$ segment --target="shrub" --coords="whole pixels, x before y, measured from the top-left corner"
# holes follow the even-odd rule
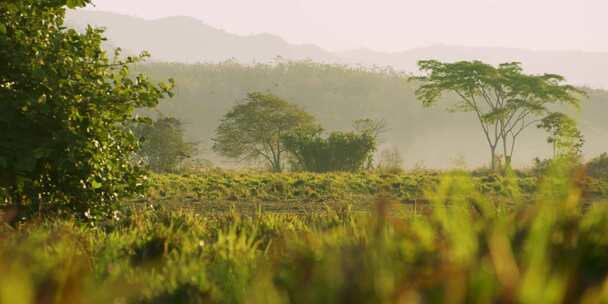
[[[132,76],[129,72],[129,65],[143,59],[147,54],[122,60],[118,49],[111,60],[102,47],[103,30],[90,27],[83,33],[63,27],[66,5],[72,8],[86,6],[90,0],[64,0],[46,1],[0,1],[0,131],[0,196],[0,200],[21,212],[19,217],[34,212],[63,211],[76,216],[92,218],[109,215],[121,198],[142,190],[142,170],[130,162],[132,154],[139,147],[136,139],[127,129],[134,120],[132,114],[135,108],[156,106],[161,98],[171,94],[172,84],[153,85],[145,75]]]
[[[314,133],[294,133],[287,135],[282,139],[286,150],[294,157],[295,161],[294,167],[305,171],[316,172],[323,172],[342,171],[351,172],[361,170],[368,163],[376,148],[376,142],[375,137],[368,133],[346,132],[331,132],[327,138],[323,138],[319,131]]]

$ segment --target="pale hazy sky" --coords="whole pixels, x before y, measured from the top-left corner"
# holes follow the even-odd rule
[[[496,46],[548,50],[579,50],[608,52],[608,0],[173,0],[169,1],[147,0],[94,0],[96,10],[109,11],[151,19],[177,15],[194,17],[212,26],[237,34],[270,33],[278,35],[292,43],[313,43],[329,50],[340,50],[366,48],[384,51],[398,51],[433,44],[444,44],[470,46]]]

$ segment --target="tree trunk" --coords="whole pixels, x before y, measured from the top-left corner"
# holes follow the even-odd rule
[[[510,154],[509,156],[505,156],[505,169],[509,169],[509,170],[511,169],[512,157]]]
[[[496,146],[490,146],[491,156],[491,169],[492,171],[496,171]]]
[[[279,158],[275,156],[272,163],[272,171],[276,173],[282,172],[281,163]]]

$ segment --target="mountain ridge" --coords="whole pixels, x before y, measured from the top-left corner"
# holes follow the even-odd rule
[[[370,66],[389,66],[398,70],[410,73],[417,73],[417,60],[435,59],[443,61],[479,60],[492,64],[519,61],[527,72],[536,74],[545,73],[559,74],[565,76],[568,81],[576,85],[608,90],[608,77],[603,76],[608,68],[608,53],[582,51],[578,50],[552,51],[502,47],[475,47],[438,44],[394,52],[383,52],[364,48],[346,51],[332,52],[313,44],[292,44],[279,36],[267,33],[247,35],[234,34],[222,29],[218,29],[192,17],[178,16],[149,20],[137,17],[113,13],[87,10],[69,11],[66,23],[77,28],[82,28],[87,24],[104,27],[110,43],[135,53],[145,50],[152,54],[152,60],[181,63],[217,63],[229,60],[234,60],[244,63],[261,63],[270,62],[279,57],[289,60],[311,60],[315,62]]]

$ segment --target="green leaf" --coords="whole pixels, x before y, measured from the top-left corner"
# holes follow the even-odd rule
[[[6,25],[2,24],[0,24],[0,33],[2,34],[6,34],[7,30]]]
[[[80,0],[68,0],[66,4],[68,8],[73,9],[84,6],[86,3],[86,1]]]
[[[97,181],[93,181],[91,184],[92,188],[95,189],[99,189],[103,186],[102,185],[101,183]]]

